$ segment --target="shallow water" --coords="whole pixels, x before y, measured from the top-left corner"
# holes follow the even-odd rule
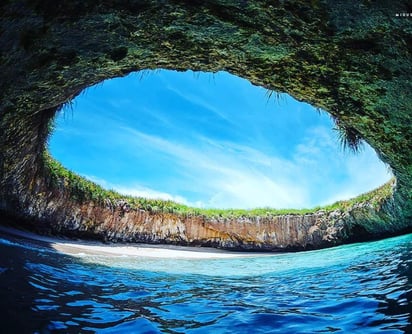
[[[0,295],[2,333],[90,333],[323,333],[327,332],[364,333],[412,333],[412,234],[375,242],[348,245],[319,251],[239,258],[209,259],[169,259],[121,256],[74,254],[70,255],[59,253],[45,246],[14,237],[0,235]]]

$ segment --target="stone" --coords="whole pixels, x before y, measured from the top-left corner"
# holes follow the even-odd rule
[[[395,14],[410,12],[407,1],[354,1],[340,0],[306,1],[300,0],[273,2],[264,0],[160,1],[61,1],[24,0],[0,2],[0,210],[3,217],[14,219],[15,223],[71,235],[110,240],[193,244],[240,249],[305,249],[311,239],[310,248],[318,248],[358,240],[359,236],[368,239],[411,231],[412,221],[412,92],[412,19]],[[284,92],[329,112],[344,135],[347,146],[356,148],[357,141],[363,139],[375,149],[381,159],[391,167],[396,179],[393,193],[367,208],[346,208],[339,219],[324,212],[303,215],[232,219],[225,220],[148,211],[115,204],[108,198],[102,203],[94,201],[90,193],[83,191],[61,176],[51,175],[43,154],[56,112],[86,88],[109,78],[124,76],[131,72],[158,68],[215,72],[224,70],[244,78],[271,91]],[[263,230],[270,237],[256,238]]]

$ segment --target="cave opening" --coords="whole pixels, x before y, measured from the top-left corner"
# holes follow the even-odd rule
[[[138,3],[108,2],[86,5],[43,6],[37,1],[21,1],[1,4],[2,13],[0,43],[1,58],[0,141],[0,211],[21,220],[32,221],[34,230],[40,227],[58,234],[109,240],[191,244],[248,249],[304,248],[309,245],[320,248],[353,241],[356,225],[362,225],[370,237],[389,235],[410,229],[412,213],[411,170],[411,84],[410,29],[408,19],[394,14],[408,12],[403,2],[387,4],[382,2],[354,5],[328,1],[309,5],[298,1],[292,6],[286,2],[271,7],[264,1],[235,2],[231,1],[200,2],[195,6],[183,1]],[[365,195],[338,205],[297,212],[276,212],[269,210],[243,212],[194,210],[175,205],[126,197],[106,190],[70,172],[44,152],[49,122],[57,109],[84,89],[106,79],[121,77],[140,70],[158,68],[215,72],[225,70],[269,90],[286,92],[330,113],[345,132],[349,148],[354,146],[362,138],[375,149],[381,160],[390,165],[395,177],[393,182]],[[164,228],[164,221],[171,223],[173,228]]]
[[[299,102],[286,94],[273,93],[227,72],[209,73],[185,71],[157,70],[138,72],[122,78],[111,79],[88,89],[64,107],[55,120],[55,128],[48,145],[52,155],[66,167],[100,185],[127,195],[175,201],[192,207],[225,209],[234,208],[250,209],[260,207],[294,209],[311,208],[351,198],[377,187],[389,180],[391,174],[368,144],[355,154],[344,150],[339,143],[339,133],[333,129],[334,123],[328,114],[305,103]]]

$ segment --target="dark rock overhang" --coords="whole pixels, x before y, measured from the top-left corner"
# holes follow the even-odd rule
[[[122,76],[134,71],[161,68],[184,70],[188,69],[215,72],[223,69],[270,90],[286,92],[297,98],[329,112],[350,138],[365,140],[375,149],[381,159],[391,167],[396,179],[396,190],[389,202],[376,210],[388,220],[396,220],[396,226],[390,229],[391,233],[410,227],[412,223],[412,121],[412,73],[412,18],[396,14],[412,12],[407,1],[258,1],[225,0],[203,1],[68,1],[60,2],[27,0],[23,1],[5,1],[0,6],[0,183],[0,209],[9,215],[46,224],[69,223],[90,224],[91,217],[63,190],[52,185],[43,154],[50,123],[58,109],[88,87],[105,79]],[[343,235],[350,235],[351,228],[346,226]],[[361,231],[373,234],[373,227]]]

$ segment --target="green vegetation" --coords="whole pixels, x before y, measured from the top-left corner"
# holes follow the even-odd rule
[[[355,153],[359,152],[361,149],[363,144],[363,140],[361,136],[357,130],[352,127],[344,126],[341,121],[337,117],[332,117],[335,123],[335,128],[338,132],[340,145],[344,148]]]
[[[352,199],[344,201],[339,201],[331,205],[309,209],[284,209],[258,208],[249,210],[241,209],[208,209],[188,207],[188,206],[171,201],[156,199],[151,199],[122,195],[112,190],[107,190],[100,186],[82,177],[67,169],[60,163],[50,156],[49,152],[45,152],[43,156],[45,164],[49,177],[48,181],[50,186],[67,192],[72,199],[81,203],[90,201],[113,208],[126,205],[132,210],[143,210],[155,213],[171,213],[181,215],[199,215],[211,218],[215,217],[227,218],[254,217],[258,216],[263,217],[291,214],[307,214],[319,211],[323,211],[346,210],[358,203],[368,202],[374,205],[379,205],[392,194],[393,179],[381,187]]]
[[[373,207],[378,207],[387,199],[393,194],[393,187],[395,182],[395,178],[393,178],[380,187],[366,193],[359,195],[356,197],[348,200],[338,201],[330,205],[328,205],[322,208],[319,207],[315,209],[316,211],[321,210],[329,211],[340,210],[345,210],[350,208],[359,203],[370,203]]]

